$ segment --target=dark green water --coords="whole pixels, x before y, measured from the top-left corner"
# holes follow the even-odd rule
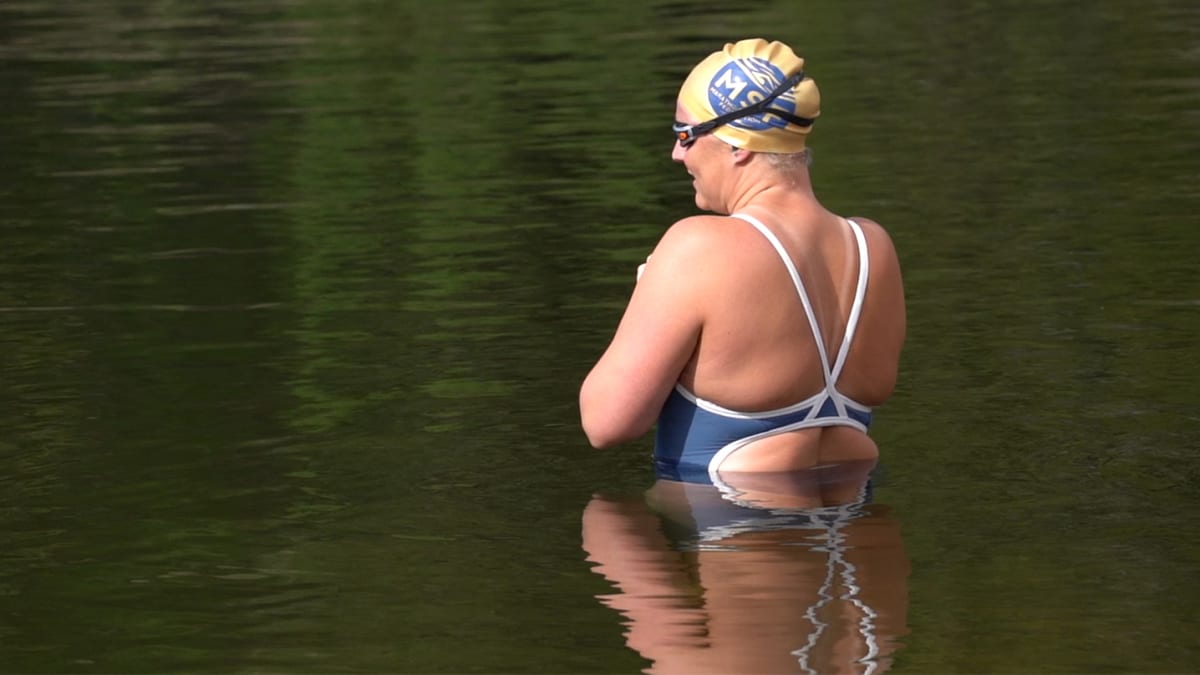
[[[861,582],[879,593],[906,586],[892,618],[904,625],[892,673],[1200,671],[1200,386],[1200,284],[1195,256],[1200,249],[1200,11],[1190,0],[1067,2],[619,3],[553,2],[0,0],[0,599],[0,672],[636,672],[651,664],[625,643],[626,620],[599,598],[615,592],[581,548],[581,518],[594,493],[633,496],[650,486],[649,439],[616,451],[592,452],[577,426],[576,387],[609,339],[640,262],[666,225],[693,210],[687,176],[669,160],[673,93],[691,65],[727,40],[757,34],[794,43],[823,91],[823,114],[813,137],[817,191],[834,211],[876,218],[891,230],[905,268],[911,327],[898,391],[872,428],[885,462],[873,499],[902,536],[904,573]],[[816,590],[779,587],[782,599]],[[847,665],[808,662],[819,673]]]

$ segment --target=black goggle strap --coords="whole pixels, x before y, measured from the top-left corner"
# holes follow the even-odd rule
[[[707,121],[686,127],[676,125],[675,130],[678,140],[685,145],[692,143],[699,136],[709,132],[718,127],[739,119],[766,111],[773,102],[781,95],[801,82],[805,77],[804,71],[800,71],[790,77],[764,98],[750,106],[729,112]],[[803,127],[812,126],[814,119],[800,117],[788,112],[779,110],[770,110],[770,114],[780,117],[792,124]]]

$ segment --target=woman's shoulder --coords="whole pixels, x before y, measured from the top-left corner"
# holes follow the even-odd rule
[[[873,219],[857,216],[849,216],[846,220],[858,224],[867,240],[869,250],[874,255],[894,257],[896,255],[894,243],[888,231],[879,223]]]
[[[702,214],[686,217],[675,222],[665,232],[657,245],[655,253],[662,252],[679,251],[690,256],[702,256],[708,254],[725,257],[737,250],[745,249],[743,243],[749,239],[759,239],[763,238],[755,230],[742,220],[731,216]]]
[[[688,238],[720,236],[727,233],[729,222],[732,218],[728,216],[709,214],[698,214],[679,219],[667,229],[664,238]]]
[[[885,228],[879,223],[873,219],[860,216],[849,216],[845,219],[856,224],[865,232],[863,233],[869,236],[875,236],[885,238],[890,242],[890,236]]]

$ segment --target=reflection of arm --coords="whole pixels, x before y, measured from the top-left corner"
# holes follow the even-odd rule
[[[583,513],[583,548],[588,554],[588,560],[597,564],[594,569],[615,585],[619,592],[600,598],[605,603],[628,618],[627,639],[629,646],[648,659],[657,660],[680,648],[692,649],[705,643],[704,632],[705,612],[686,601],[685,589],[695,584],[687,574],[683,554],[671,550],[661,530],[658,518],[640,501],[617,502],[596,496]]]

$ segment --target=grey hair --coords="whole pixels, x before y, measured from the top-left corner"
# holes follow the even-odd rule
[[[766,152],[760,153],[773,168],[784,173],[811,166],[812,162],[812,152],[811,148],[805,147],[802,151],[793,153],[770,153]]]

